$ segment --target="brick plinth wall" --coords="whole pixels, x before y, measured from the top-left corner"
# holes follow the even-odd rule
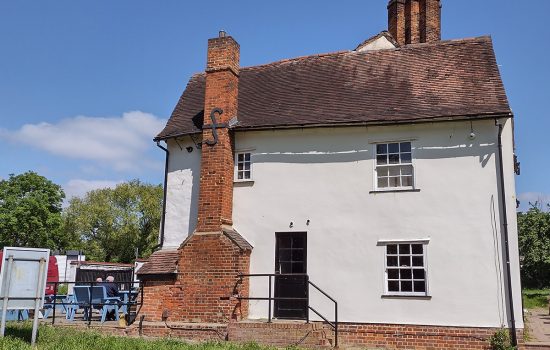
[[[250,251],[241,249],[222,233],[211,233],[209,234],[195,234],[190,237],[179,250],[178,273],[172,277],[168,275],[151,278],[145,275],[144,302],[141,313],[147,321],[161,321],[163,312],[167,312],[169,322],[227,323],[231,320],[239,320],[248,316],[248,302],[238,300],[236,296],[248,296],[249,284],[248,279],[239,280],[236,275],[249,273]]]
[[[341,345],[348,345],[372,347],[384,349],[400,349],[433,350],[465,349],[472,350],[490,349],[489,343],[489,339],[499,329],[493,328],[446,327],[428,326],[404,325],[340,323],[339,341]],[[518,341],[522,342],[523,336],[523,330],[518,330]]]

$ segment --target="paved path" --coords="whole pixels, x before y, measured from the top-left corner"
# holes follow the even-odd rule
[[[536,343],[543,343],[550,344],[550,317],[548,308],[539,308],[535,309],[530,309],[526,315],[530,338],[529,342]]]

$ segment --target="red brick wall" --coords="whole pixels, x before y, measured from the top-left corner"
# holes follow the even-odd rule
[[[388,30],[400,45],[421,43],[426,42],[433,42],[441,40],[441,8],[440,0],[390,0],[388,6]]]
[[[441,5],[440,0],[421,0],[420,5],[421,10],[420,15],[420,42],[435,42],[441,40]]]
[[[388,7],[388,30],[396,41],[401,45],[404,45],[406,40],[405,35],[405,0],[390,0]]]
[[[489,342],[489,338],[498,330],[493,328],[442,327],[432,326],[399,325],[379,324],[364,324],[344,323],[340,325],[340,344],[349,344],[373,347],[380,347],[384,349],[400,349],[433,350],[465,349],[472,350],[490,349]],[[518,331],[518,342],[523,336],[522,331]]]
[[[201,171],[199,193],[198,218],[197,232],[209,232],[220,231],[222,225],[232,225],[232,212],[234,165],[234,144],[232,135],[227,128],[217,129],[218,137],[218,143],[213,146],[204,144],[202,148]],[[237,115],[238,101],[238,83],[240,50],[237,42],[231,36],[209,39],[208,44],[205,94],[204,119],[204,126],[211,126],[210,113],[215,107],[223,110],[223,115],[216,115],[218,123],[226,123]],[[213,140],[212,129],[204,128],[203,133],[203,140]]]
[[[249,282],[245,278],[240,284],[237,275],[241,273],[245,274],[249,273],[250,252],[240,250],[231,240],[221,233],[217,234],[195,234],[190,239],[180,250],[177,277],[172,279],[167,276],[164,280],[146,281],[144,289],[144,304],[140,313],[145,316],[145,321],[161,321],[163,311],[167,310],[169,314],[168,321],[173,322],[203,322],[226,323],[231,320],[246,318],[248,314],[248,302],[244,301],[240,302],[235,296],[248,296]]]

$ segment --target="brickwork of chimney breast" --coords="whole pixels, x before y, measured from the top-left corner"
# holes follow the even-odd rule
[[[218,127],[217,130],[218,142],[214,145],[203,144],[202,150],[199,195],[197,232],[210,232],[221,231],[221,225],[232,225],[233,187],[234,165],[234,146],[233,135],[227,127]],[[240,48],[238,43],[231,36],[223,36],[208,40],[204,112],[204,119],[203,140],[214,140],[213,130],[210,115],[213,109],[218,108],[224,111],[221,115],[216,114],[217,123],[226,123],[237,115],[238,101],[238,87]]]
[[[441,0],[390,0],[388,4],[388,30],[394,38],[400,45],[403,45],[441,41]]]

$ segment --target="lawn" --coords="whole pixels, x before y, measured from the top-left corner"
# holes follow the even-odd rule
[[[134,350],[170,350],[174,349],[183,350],[265,350],[273,348],[264,347],[254,344],[239,345],[228,343],[214,343],[188,344],[184,342],[170,339],[156,340],[147,340],[136,338],[124,337],[106,336],[94,331],[78,331],[73,329],[57,327],[53,327],[49,325],[40,325],[37,345],[34,349],[41,350],[125,350],[129,349]],[[28,323],[8,323],[6,330],[6,337],[0,340],[0,350],[28,350],[32,349],[30,343],[32,324]]]
[[[540,308],[544,308],[548,307],[548,299],[547,299],[550,294],[550,289],[525,289],[522,291],[523,299],[523,307],[527,309]]]

